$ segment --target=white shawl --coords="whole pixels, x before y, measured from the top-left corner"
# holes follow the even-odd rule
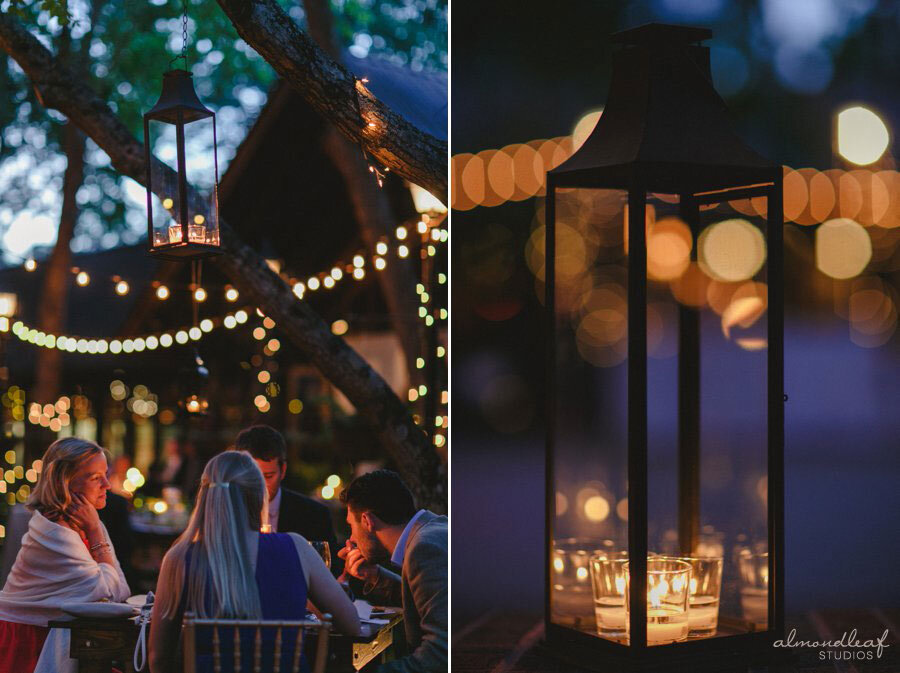
[[[93,602],[105,599],[112,601],[123,601],[131,594],[113,550],[114,567],[94,560],[77,532],[47,519],[38,512],[34,511],[14,565],[0,594],[0,619],[16,623],[46,626],[49,621],[64,617],[61,606],[68,603]],[[51,629],[35,672],[71,670],[68,658],[69,629]],[[108,533],[103,526],[103,536],[112,549]]]

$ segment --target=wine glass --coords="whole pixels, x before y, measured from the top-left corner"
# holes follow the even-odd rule
[[[331,555],[330,546],[328,541],[308,541],[309,543],[316,551],[320,556],[325,564],[330,569],[331,567]]]

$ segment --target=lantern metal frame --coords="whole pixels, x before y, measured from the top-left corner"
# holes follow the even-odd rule
[[[772,642],[784,631],[784,453],[782,168],[767,161],[748,148],[730,129],[724,104],[711,85],[708,49],[699,43],[712,35],[708,29],[651,24],[616,34],[612,39],[626,45],[613,56],[613,73],[606,107],[592,134],[572,157],[547,173],[545,258],[546,262],[547,416],[545,467],[545,532],[544,581],[545,646],[558,656],[577,665],[598,670],[698,670],[773,658]],[[645,223],[647,195],[652,192],[679,195],[681,218],[689,225],[695,242],[700,230],[700,206],[753,197],[767,198],[766,236],[768,255],[767,441],[769,586],[767,630],[647,646],[646,568],[648,544],[647,256]],[[551,610],[553,527],[555,516],[556,357],[555,216],[557,188],[617,189],[628,192],[628,296],[627,431],[628,551],[632,566],[628,644],[585,633],[554,622]],[[678,383],[678,519],[681,553],[691,553],[699,533],[700,472],[700,331],[699,310],[682,306],[679,311]]]
[[[206,220],[212,214],[215,219],[215,229],[220,235],[218,204],[218,177],[216,115],[199,100],[192,83],[192,73],[182,69],[173,69],[164,73],[162,93],[153,108],[143,115],[147,199],[148,237],[148,248],[150,253],[161,258],[174,260],[197,259],[221,254],[221,245],[191,241],[189,237],[189,205],[185,143],[185,125],[203,119],[212,118],[214,183],[211,201],[212,213],[206,213]],[[159,121],[172,124],[176,131],[177,180],[178,208],[176,222],[181,222],[181,241],[154,245],[152,162],[157,160],[152,155],[150,139],[150,121]]]

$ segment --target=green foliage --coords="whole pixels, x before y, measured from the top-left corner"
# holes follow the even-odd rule
[[[44,12],[58,21],[60,25],[67,25],[70,19],[70,15],[68,9],[68,0],[37,0],[37,2],[29,3],[24,0],[8,0],[8,7],[3,9],[25,21],[33,17],[34,12]]]

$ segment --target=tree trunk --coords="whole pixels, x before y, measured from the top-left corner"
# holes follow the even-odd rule
[[[381,237],[393,237],[398,222],[386,194],[377,184],[355,145],[340,134],[334,126],[329,126],[323,137],[323,148],[342,175],[353,204],[355,216],[370,254],[375,254],[375,246]],[[384,271],[376,274],[390,313],[391,321],[403,349],[411,386],[416,386],[422,381],[415,363],[421,353],[420,320],[417,316],[419,301],[414,288],[418,281],[411,258],[403,259],[391,259]],[[310,36],[335,60],[340,61],[340,56],[333,39],[331,10],[327,0],[305,0]],[[415,240],[416,234],[411,232],[410,239]]]
[[[342,339],[332,334],[330,328],[306,302],[299,301],[281,278],[269,269],[264,259],[242,241],[224,219],[219,219],[223,253],[215,262],[240,290],[258,304],[265,313],[278,323],[287,337],[354,405],[392,458],[421,506],[445,512],[447,500],[438,458],[428,439],[384,380]],[[106,152],[116,170],[142,184],[146,182],[143,144],[134,138],[122,122],[84,81],[57,59],[14,18],[0,12],[0,47],[14,59],[29,77],[42,104],[62,112]],[[154,159],[159,170],[172,179],[171,169]],[[200,204],[200,195],[191,187],[187,198]]]
[[[447,142],[439,140],[417,128],[378,99],[346,69],[323,52],[293,21],[280,7],[277,0],[217,0],[243,39],[251,46],[324,117],[333,123],[343,136],[357,143],[378,162],[400,176],[427,189],[447,204]]]
[[[55,246],[45,266],[45,273],[37,319],[39,329],[47,333],[58,334],[63,333],[67,314],[71,256],[70,245],[74,232],[79,210],[76,201],[76,194],[82,182],[84,170],[84,136],[76,126],[69,121],[64,130],[64,148],[67,159],[67,165],[64,177],[62,209]],[[43,404],[54,402],[59,393],[62,362],[62,352],[57,349],[37,349],[35,369],[35,382],[31,399]]]

